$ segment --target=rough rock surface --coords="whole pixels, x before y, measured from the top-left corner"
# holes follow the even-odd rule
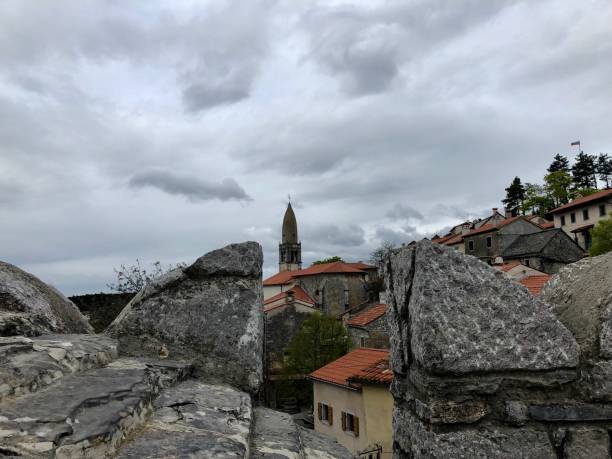
[[[297,426],[290,415],[258,406],[255,410],[255,426],[251,441],[251,459],[271,458],[278,459],[351,459],[353,455],[347,449],[330,438],[314,431]]]
[[[496,459],[518,458],[558,459],[555,450],[549,439],[546,431],[521,428],[512,428],[494,427],[486,429],[470,428],[463,430],[436,433],[426,428],[420,420],[409,411],[395,409],[394,414],[394,425],[398,426],[394,433],[394,439],[401,448],[403,453],[414,459],[423,458],[479,458]]]
[[[120,359],[103,368],[97,368],[65,377],[60,383],[22,397],[4,400],[0,406],[0,448],[5,454],[9,452],[28,457],[36,456],[73,458],[88,457],[103,457],[114,452],[116,446],[130,431],[141,423],[150,410],[153,399],[162,389],[187,376],[190,370],[187,364],[168,362],[151,362]]]
[[[587,258],[565,267],[546,284],[539,297],[552,305],[557,316],[572,332],[580,346],[582,358],[597,358],[599,351],[604,358],[612,358],[612,252],[597,257]]]
[[[509,280],[499,271],[490,267],[473,257],[464,255],[452,249],[424,240],[401,250],[386,263],[387,295],[390,311],[389,320],[392,349],[392,364],[396,371],[405,372],[413,360],[428,372],[459,374],[513,370],[547,370],[577,366],[578,348],[571,334],[555,317],[544,303],[530,295],[525,288]]]
[[[172,271],[143,289],[126,307],[109,327],[106,333],[119,339],[121,353],[136,356],[142,355],[157,356],[162,344],[167,347],[171,359],[188,360],[194,364],[197,376],[234,385],[251,393],[258,391],[263,377],[263,327],[261,269],[263,258],[261,247],[255,241],[238,244],[233,244],[202,256],[191,266]]]
[[[6,337],[0,338],[0,400],[8,396],[16,396],[33,392],[56,381],[68,374],[106,365],[117,357],[117,341],[108,337],[93,335],[44,335],[35,338],[19,337]]]
[[[0,262],[0,336],[11,336],[15,335],[32,336],[48,333],[92,333],[93,329],[75,305],[54,288],[46,284],[34,276],[8,263]]]
[[[250,395],[226,386],[206,384],[202,382],[191,380],[167,390],[154,402],[155,412],[151,419],[132,441],[128,441],[120,450],[118,458],[166,458],[173,457],[208,458],[214,457],[225,458],[247,458],[249,453],[249,437],[252,425],[252,412]]]
[[[579,348],[571,332],[557,319],[549,305],[529,295],[527,291],[506,278],[498,271],[470,256],[466,256],[446,247],[423,241],[402,249],[390,256],[385,265],[389,325],[391,333],[391,365],[394,371],[394,380],[391,389],[395,402],[393,426],[395,457],[556,458],[570,459],[585,456],[578,451],[590,451],[594,457],[610,453],[607,432],[612,430],[612,405],[597,403],[582,395],[589,391],[605,402],[610,394],[605,365],[591,362],[592,370],[588,370],[579,359]],[[585,372],[590,376],[591,386],[586,385]]]

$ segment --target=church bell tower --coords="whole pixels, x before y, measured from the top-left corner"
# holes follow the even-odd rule
[[[295,271],[301,269],[302,264],[301,257],[301,243],[298,238],[297,223],[290,201],[284,216],[282,228],[282,240],[279,246],[279,272],[288,271]]]

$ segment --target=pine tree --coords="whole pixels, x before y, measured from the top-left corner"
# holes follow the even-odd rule
[[[506,193],[506,198],[502,201],[506,206],[506,207],[512,211],[513,215],[517,214],[519,208],[522,208],[525,197],[525,189],[523,186],[519,177],[515,177],[510,186],[505,189]]]
[[[609,155],[602,153],[600,153],[597,163],[597,172],[599,176],[599,179],[605,182],[605,188],[608,189],[612,186],[612,157],[609,157]]]
[[[570,170],[569,161],[566,157],[559,154],[556,154],[553,159],[553,161],[548,168],[548,173],[558,172],[561,171],[569,173]]]
[[[574,164],[572,168],[572,177],[574,190],[597,188],[596,174],[597,170],[596,163],[598,158],[594,155],[588,155],[581,151],[577,156]]]

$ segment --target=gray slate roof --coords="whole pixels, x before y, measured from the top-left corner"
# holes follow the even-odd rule
[[[563,230],[559,228],[550,229],[535,233],[520,235],[504,250],[503,249],[502,257],[506,258],[523,256],[531,254],[540,254],[548,244]]]

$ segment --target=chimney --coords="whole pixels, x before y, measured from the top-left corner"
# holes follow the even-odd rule
[[[470,222],[466,222],[462,224],[461,234],[465,234],[469,232],[472,228],[472,223]]]
[[[496,256],[493,262],[493,265],[503,265],[504,263],[504,261],[502,257],[498,256],[497,258]]]
[[[492,215],[495,216],[498,212],[498,208],[492,208]]]
[[[293,305],[295,300],[294,293],[293,291],[287,291],[287,299],[286,301],[288,305]]]
[[[512,210],[508,208],[504,208],[505,213],[505,217],[507,218],[511,218],[513,215],[513,214]]]

